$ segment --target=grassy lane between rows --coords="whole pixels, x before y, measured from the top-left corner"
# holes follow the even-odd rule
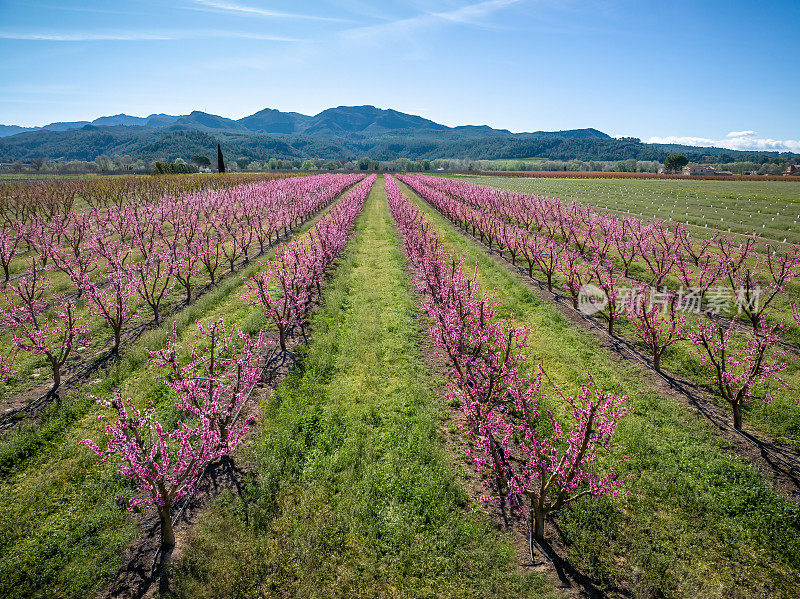
[[[421,360],[416,307],[404,269],[405,264],[380,180],[367,200],[354,235],[325,292],[323,307],[314,315],[312,341],[299,355],[298,365],[263,408],[262,432],[251,448],[256,476],[244,499],[230,497],[217,503],[202,521],[183,560],[175,565],[176,595],[183,597],[523,597],[552,595],[541,576],[519,572],[514,551],[470,506],[445,453],[439,427],[443,410],[435,396],[435,379]]]
[[[598,347],[591,333],[573,326],[551,305],[536,297],[518,276],[508,271],[497,256],[491,255],[461,233],[404,185],[403,190],[417,203],[442,238],[446,249],[457,256],[464,255],[470,274],[477,260],[479,283],[502,303],[501,315],[513,314],[517,323],[530,326],[529,367],[541,360],[553,380],[568,393],[576,393],[590,372],[601,387],[630,396],[634,412],[623,420],[615,436],[620,446],[611,460],[626,454],[632,458],[622,465],[622,474],[635,476],[626,486],[631,495],[617,500],[609,497],[579,502],[559,515],[558,524],[570,546],[570,558],[576,566],[591,573],[603,583],[630,589],[636,597],[800,597],[800,511],[797,504],[783,500],[763,481],[757,469],[726,452],[726,445],[696,412],[670,398],[662,397],[640,380],[635,368],[616,362],[606,350]]]
[[[244,286],[243,278],[251,276],[262,267],[254,261],[198,299],[159,328],[150,330],[126,350],[119,362],[98,374],[94,382],[64,397],[63,406],[51,408],[40,425],[29,425],[0,439],[0,597],[84,598],[92,595],[117,574],[122,563],[123,551],[137,535],[136,521],[126,510],[127,502],[116,498],[120,494],[130,494],[132,488],[116,471],[116,463],[101,464],[90,450],[77,444],[83,438],[100,439],[102,427],[96,418],[100,410],[87,395],[109,398],[116,387],[139,406],[153,400],[162,421],[170,423],[178,416],[172,405],[173,397],[164,384],[154,380],[160,373],[148,363],[146,348],[156,349],[164,346],[171,331],[173,320],[177,323],[180,343],[188,342],[196,332],[195,321],[207,322],[223,318],[227,324],[238,323],[245,332],[252,334],[271,327],[259,310],[255,310],[238,294]],[[299,229],[298,234],[310,229],[324,211]],[[274,248],[258,259],[263,261],[275,254]]]

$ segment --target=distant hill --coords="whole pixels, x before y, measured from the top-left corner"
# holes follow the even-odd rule
[[[169,128],[176,129],[203,130],[212,131],[234,131],[249,132],[249,129],[236,121],[227,118],[198,111],[194,111],[188,115],[179,117]]]
[[[284,112],[274,109],[266,108],[252,115],[238,120],[238,122],[251,131],[259,133],[273,133],[292,134],[304,129],[307,123],[314,118],[294,112]]]
[[[332,137],[355,134],[366,136],[376,136],[392,132],[397,133],[417,133],[425,131],[446,132],[449,128],[418,116],[403,113],[393,110],[383,110],[370,106],[340,107],[326,109],[307,122],[301,132],[310,135],[321,135]]]
[[[41,129],[52,131],[67,131],[80,128],[86,125],[90,124],[89,121],[77,121],[73,122],[56,122],[46,125]]]
[[[0,125],[0,137],[4,137],[14,135],[18,133],[35,130],[36,128],[17,126],[19,125]]]
[[[646,144],[635,138],[616,139],[594,128],[516,133],[483,125],[446,126],[419,116],[367,105],[329,108],[313,116],[267,108],[238,120],[198,111],[185,115],[152,114],[145,118],[121,114],[100,117],[90,121],[60,122],[34,128],[0,124],[0,162],[7,162],[42,157],[48,160],[92,160],[101,155],[125,154],[146,160],[171,160],[196,154],[210,155],[219,142],[229,155],[259,160],[271,158],[302,158],[349,159],[365,156],[385,160],[398,158],[421,159],[425,158],[518,159],[534,157],[563,160],[621,160],[631,158],[642,160],[662,160],[677,147]],[[714,148],[680,147],[692,159],[715,155],[727,155],[744,160],[755,154],[779,155],[775,153],[750,153]]]
[[[55,131],[67,131],[81,128],[89,124],[96,126],[134,126],[163,127],[171,124],[181,117],[162,114],[154,114],[147,117],[136,117],[120,113],[118,115],[98,117],[92,121],[56,122],[39,127],[23,127],[15,125],[0,125],[0,138],[9,136],[24,132],[44,130]]]

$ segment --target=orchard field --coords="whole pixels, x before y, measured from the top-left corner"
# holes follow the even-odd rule
[[[0,597],[795,597],[800,595],[800,370],[799,255],[800,183],[762,182],[519,179],[404,175],[324,174],[279,178],[254,175],[174,176],[2,183],[0,368]],[[606,300],[587,309],[588,285]]]
[[[573,199],[599,208],[646,218],[656,218],[687,223],[694,234],[701,235],[700,228],[709,228],[745,234],[755,232],[768,239],[793,243],[800,243],[800,181],[735,181],[668,179],[598,179],[482,177],[465,178],[477,184],[569,200]]]

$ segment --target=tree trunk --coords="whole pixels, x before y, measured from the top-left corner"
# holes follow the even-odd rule
[[[161,545],[163,549],[174,547],[175,543],[175,539],[170,512],[170,505],[159,506],[159,514],[161,525]]]
[[[170,506],[159,506],[159,513],[161,525],[161,555],[159,567],[159,592],[164,594],[168,591],[169,585],[169,565],[175,544],[175,540],[170,513]]]
[[[52,364],[53,374],[53,384],[52,393],[55,393],[60,386],[61,382],[61,376],[60,367],[56,364]]]
[[[733,409],[734,423],[734,427],[737,431],[742,429],[742,420],[741,405],[737,402],[733,402],[732,405]]]
[[[119,350],[121,342],[121,327],[114,330],[114,345],[110,353],[114,356],[119,356]]]
[[[286,342],[285,327],[283,326],[279,326],[279,339],[281,350],[285,352],[286,350]]]
[[[531,561],[535,563],[534,548],[534,543],[537,541],[544,541],[544,513],[535,508],[537,499],[534,495],[530,495],[531,505],[529,516],[529,549]]]
[[[50,360],[53,379],[53,385],[49,392],[49,396],[55,398],[57,406],[61,406],[61,400],[58,392],[61,382],[61,366],[55,358],[55,357],[48,353],[48,357]]]
[[[661,359],[661,353],[659,352],[654,352],[653,358],[654,366],[655,370],[659,372],[661,371],[660,365]]]
[[[544,540],[544,529],[545,519],[543,513],[536,513],[534,516],[534,523],[533,534],[536,540]]]

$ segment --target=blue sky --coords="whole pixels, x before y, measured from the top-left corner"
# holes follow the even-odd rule
[[[800,149],[800,0],[749,2],[740,1],[530,0],[383,0],[182,0],[176,1],[0,0],[0,124],[35,125],[121,113],[144,116],[154,112],[184,114],[197,109],[237,119],[266,107],[314,114],[330,106],[368,104],[419,114],[445,124],[483,124],[520,131],[595,127],[612,135],[631,135],[654,141],[677,140],[739,148]]]

